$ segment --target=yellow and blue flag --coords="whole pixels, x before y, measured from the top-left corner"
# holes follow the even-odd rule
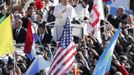
[[[106,75],[104,74],[110,70],[110,68],[111,62],[114,49],[115,46],[120,32],[121,32],[121,28],[118,28],[118,29],[115,34],[112,38],[110,42],[100,57],[98,61],[94,70],[93,75]]]

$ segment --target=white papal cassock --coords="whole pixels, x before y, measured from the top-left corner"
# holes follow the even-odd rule
[[[52,30],[53,39],[56,41],[59,40],[63,31],[63,27],[65,25],[65,22],[68,17],[72,21],[73,17],[75,17],[76,15],[74,8],[70,4],[67,4],[66,6],[63,6],[60,2],[58,5],[56,5],[54,10],[54,15],[56,17],[55,26]],[[63,13],[64,10],[66,11]],[[66,10],[65,9],[66,9]]]

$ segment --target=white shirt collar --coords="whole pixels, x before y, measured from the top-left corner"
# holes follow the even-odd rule
[[[43,39],[45,34],[43,33],[44,34],[40,34],[40,38],[42,36]]]
[[[18,31],[18,35],[22,27],[21,27],[18,29],[15,30]]]

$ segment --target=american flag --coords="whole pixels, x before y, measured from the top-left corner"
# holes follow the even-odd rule
[[[74,62],[75,62],[75,56],[77,52],[76,49],[76,47],[73,41],[72,30],[70,26],[71,24],[70,20],[67,18],[66,22],[64,26],[64,28],[60,41],[60,46],[56,52],[56,53],[53,60],[49,70],[49,75],[63,75],[67,73],[67,72],[71,70],[72,67]]]

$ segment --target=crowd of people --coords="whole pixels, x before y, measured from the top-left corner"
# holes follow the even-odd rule
[[[89,16],[92,9],[93,4],[94,4],[93,0],[59,0],[58,4],[54,6],[52,0],[42,0],[43,7],[39,10],[36,6],[35,0],[28,5],[30,6],[25,6],[26,2],[28,2],[28,0],[20,0],[19,4],[15,5],[14,6],[10,0],[5,0],[5,2],[0,5],[0,18],[5,15],[7,16],[10,15],[12,16],[12,20],[13,36],[14,39],[16,44],[20,44],[25,43],[28,21],[31,21],[35,31],[37,34],[39,40],[37,41],[36,42],[37,46],[35,47],[38,47],[38,45],[44,45],[39,48],[39,51],[36,52],[36,55],[41,55],[43,56],[45,60],[50,61],[51,57],[51,55],[54,55],[58,46],[59,41],[65,24],[66,19],[68,18],[70,19],[72,24],[77,24],[82,25],[82,22],[86,22],[89,20]],[[74,42],[76,43],[78,52],[76,56],[77,70],[76,69],[71,71],[71,74],[78,75],[92,75],[94,69],[99,58],[110,41],[110,40],[116,31],[118,27],[122,27],[122,32],[120,33],[119,38],[115,47],[114,50],[113,58],[111,64],[110,71],[105,74],[108,75],[134,75],[134,22],[134,18],[132,14],[127,14],[125,13],[125,9],[121,6],[117,8],[117,11],[115,15],[111,14],[110,13],[110,6],[106,4],[105,3],[104,8],[105,20],[101,20],[101,26],[106,25],[100,29],[101,33],[102,43],[99,43],[92,33],[90,33],[87,35],[83,36],[83,38],[77,37],[79,36],[74,36]],[[23,56],[19,54],[17,52],[14,54],[16,61],[15,63],[14,60],[10,55],[7,55],[8,59],[6,63],[3,59],[0,59],[0,75],[25,75],[25,73],[34,60],[35,59],[29,59],[27,55]],[[44,70],[42,70],[35,74],[36,75],[47,75],[47,72]],[[25,11],[24,7],[28,7]],[[51,23],[49,26],[46,24]]]

